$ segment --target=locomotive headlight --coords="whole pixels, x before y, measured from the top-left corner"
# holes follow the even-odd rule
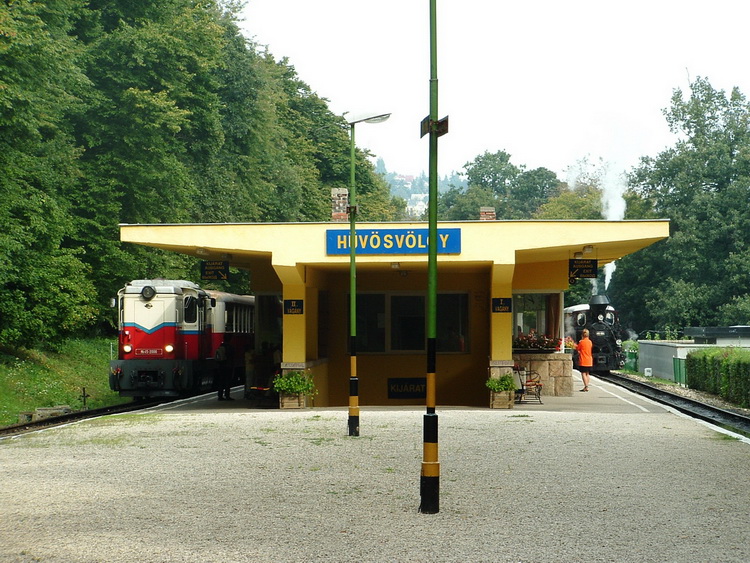
[[[174,348],[173,345],[169,344],[165,346],[165,350],[168,354],[169,353],[173,352]]]
[[[616,342],[617,346],[621,346],[622,345],[622,341],[621,339],[617,339]]]
[[[123,351],[126,353],[130,353],[132,350],[132,346],[129,344],[125,344],[123,347]]]

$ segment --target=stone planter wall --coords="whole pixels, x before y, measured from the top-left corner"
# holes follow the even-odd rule
[[[571,354],[561,353],[513,353],[513,363],[520,368],[537,372],[540,376],[542,384],[542,396],[573,396],[572,359]]]

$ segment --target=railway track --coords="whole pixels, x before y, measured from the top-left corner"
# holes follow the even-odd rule
[[[610,372],[609,374],[596,373],[596,377],[622,387],[695,418],[711,423],[728,430],[750,437],[750,417],[723,409],[673,393],[668,392],[651,385]]]
[[[120,414],[152,407],[161,404],[166,401],[149,401],[147,402],[134,402],[112,406],[73,412],[68,414],[40,419],[35,421],[22,423],[5,427],[0,427],[0,438],[8,437],[22,434],[86,419],[113,414]]]

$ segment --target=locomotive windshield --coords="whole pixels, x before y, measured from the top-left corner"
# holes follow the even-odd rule
[[[192,296],[186,296],[184,302],[184,318],[186,323],[193,323],[197,322],[198,314],[198,301],[196,297]]]

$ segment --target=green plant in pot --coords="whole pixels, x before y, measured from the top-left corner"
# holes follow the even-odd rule
[[[489,378],[486,382],[486,386],[493,392],[511,391],[515,391],[516,387],[516,384],[512,375],[507,374],[497,378]]]
[[[314,395],[316,391],[312,375],[306,371],[292,370],[275,376],[273,382],[273,389],[280,394],[293,395]]]
[[[496,378],[488,378],[485,385],[490,389],[490,408],[513,408],[514,400],[514,393],[516,386],[513,376],[509,373]]]

